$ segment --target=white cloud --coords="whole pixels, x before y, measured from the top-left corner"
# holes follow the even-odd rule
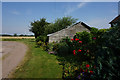
[[[76,6],[79,8],[83,7],[86,3],[84,2],[81,3]]]
[[[22,14],[31,15],[32,14],[32,10],[28,9],[27,10],[21,13],[19,11],[15,10],[14,10],[9,13],[15,14],[13,15],[18,15]]]
[[[73,7],[72,5],[72,7],[68,7],[64,14],[67,15],[68,15],[77,10],[78,9],[79,9],[86,5],[86,3],[84,2],[82,2],[77,5]]]
[[[67,8],[67,9],[64,14],[67,15],[68,15],[76,10],[76,8]]]
[[[11,13],[15,15],[20,15],[20,12],[16,11],[12,11]]]

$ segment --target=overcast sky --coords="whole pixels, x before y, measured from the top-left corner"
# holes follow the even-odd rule
[[[64,16],[72,16],[74,18],[78,18],[78,22],[81,21],[92,27],[95,27],[100,29],[103,28],[108,28],[110,27],[109,22],[113,19],[118,15],[118,3],[116,2],[3,2],[2,5],[2,33],[6,33],[13,34],[15,33],[20,34],[32,34],[29,30],[30,22],[34,21],[35,20],[39,20],[39,19],[44,17],[46,18],[48,22],[53,22],[56,20],[54,19],[60,18]]]

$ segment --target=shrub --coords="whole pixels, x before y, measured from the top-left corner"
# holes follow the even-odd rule
[[[120,50],[120,27],[116,26],[117,27],[114,27],[108,31],[104,34],[103,35],[101,38],[102,38],[101,45],[98,45],[96,51],[97,49],[96,54],[96,58],[95,60],[97,68],[96,71],[95,75],[96,74],[94,78],[97,79],[106,80],[104,79],[108,80],[112,80],[115,79],[115,80],[119,79],[120,75],[120,71],[119,66],[120,66],[119,62],[120,56],[119,54]]]
[[[72,43],[73,47],[72,45],[73,49],[73,54],[78,56],[82,56],[85,60],[88,60],[94,56],[94,52],[93,54],[91,46],[94,47],[95,47],[95,45],[96,39],[93,39],[92,34],[88,32],[84,31],[83,32],[79,32],[75,34],[74,39],[70,39],[72,40]],[[95,38],[96,38],[96,37],[95,36]]]
[[[96,42],[94,42],[98,45],[102,44],[100,42],[102,41],[102,37],[105,33],[111,29],[112,28],[106,29],[99,29],[99,30],[96,28],[91,28],[91,31],[90,32],[93,37],[94,40],[94,36],[96,38]]]
[[[43,42],[48,42],[48,37],[46,36],[40,36],[36,38],[36,42],[42,41]]]
[[[65,59],[68,63],[64,63],[64,73],[63,77],[66,78],[72,78],[83,79],[87,80],[85,79],[90,79],[91,77],[91,72],[93,72],[93,65],[92,67],[93,61],[93,55],[91,55],[91,45],[95,43],[95,41],[92,36],[92,34],[85,31],[81,32],[76,33],[76,36],[75,34],[74,39],[71,39],[71,41],[64,39],[63,38],[62,42],[66,42],[68,44],[69,42],[69,46],[72,51],[68,53],[73,53],[73,57],[69,57],[68,55],[69,58],[69,61],[67,61],[68,59]],[[85,66],[87,64],[91,65],[91,67],[87,69]],[[81,71],[81,67],[82,69],[84,71]],[[86,76],[83,76],[84,75]]]
[[[42,41],[38,41],[37,44],[37,45],[42,46],[43,42]]]
[[[66,78],[76,78],[82,80],[80,79],[88,80],[86,79],[91,79],[93,77],[94,73],[94,69],[96,69],[96,65],[95,67],[92,63],[89,63],[88,61],[85,61],[81,62],[81,65],[78,64],[74,62],[75,63],[65,63],[64,66],[63,72],[64,71],[63,77]]]
[[[92,27],[90,32],[94,37],[98,37],[102,36],[105,32],[109,30],[110,29],[99,29],[99,30],[96,28]]]
[[[109,78],[109,80],[112,80],[114,76],[115,77],[117,78],[119,75],[120,77],[118,67],[120,57],[119,57],[117,52],[120,52],[120,46],[116,44],[120,44],[120,28],[108,29],[101,29],[99,30],[95,28],[93,28],[90,33],[89,33],[85,31],[76,33],[76,34],[72,40],[71,38],[71,42],[68,38],[63,39],[60,43],[55,46],[59,47],[55,50],[64,50],[66,46],[66,44],[70,47],[66,49],[68,49],[69,54],[72,53],[73,53],[73,55],[74,56],[70,57],[71,55],[69,55],[66,59],[66,56],[64,56],[65,60],[63,61],[64,63],[63,68],[64,73],[63,78],[70,78],[85,79],[83,80],[90,79],[94,79],[96,80],[101,79],[101,80]],[[91,66],[88,68],[86,68],[87,63],[88,64]],[[117,68],[117,71],[114,69]],[[96,61],[96,65],[95,63],[94,61]],[[59,52],[62,53],[62,52],[63,51]],[[111,77],[112,75],[112,78],[110,78]],[[66,51],[65,53],[67,53]],[[71,50],[73,51],[70,51]],[[112,69],[109,69],[110,68]]]
[[[49,52],[53,51],[53,50],[55,43],[53,42],[54,43],[50,43],[46,46],[48,46],[48,50]]]
[[[57,51],[58,55],[65,55],[69,54],[69,47],[67,43],[63,42],[58,44],[57,43],[57,48],[58,46]]]
[[[66,42],[69,46],[71,43],[71,41],[69,37],[65,37],[67,38],[63,38],[60,42]]]
[[[54,43],[53,48],[52,50],[57,52],[59,48],[59,43]]]
[[[41,47],[44,49],[42,50],[48,51],[49,47],[48,48],[48,43],[43,43]]]
[[[77,32],[74,37],[74,39],[77,38],[81,41],[82,41],[83,44],[88,44],[92,42],[92,35],[88,32],[85,31],[81,32]]]
[[[67,37],[65,38],[64,38],[58,43],[52,42],[54,43],[49,43],[49,47],[48,45],[49,49],[49,51],[53,51],[57,52],[58,55],[66,55],[70,54],[71,50],[72,52],[70,45],[71,47],[71,43],[72,43],[70,39]]]

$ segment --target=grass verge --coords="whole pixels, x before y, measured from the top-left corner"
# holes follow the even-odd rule
[[[25,57],[20,66],[18,66],[14,72],[13,74],[12,72],[12,76],[9,77],[12,78],[62,78],[62,66],[59,65],[57,59],[56,60],[57,56],[48,54],[48,53],[42,50],[42,48],[37,48],[35,43],[34,39],[16,39],[12,40],[14,39],[10,40],[12,39],[8,39],[4,41],[17,41],[25,43],[28,47],[29,48]]]

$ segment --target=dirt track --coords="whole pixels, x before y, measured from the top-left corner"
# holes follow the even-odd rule
[[[10,73],[14,70],[24,57],[27,50],[27,46],[21,43],[12,41],[2,41],[2,78],[7,78]]]

